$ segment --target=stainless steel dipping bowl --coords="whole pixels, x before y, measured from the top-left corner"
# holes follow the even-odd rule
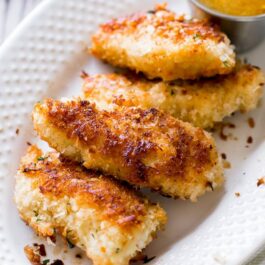
[[[264,39],[265,35],[265,14],[253,16],[240,16],[228,15],[214,10],[209,8],[203,4],[196,0],[189,0],[190,5],[192,10],[193,17],[201,19],[205,18],[213,20],[215,23],[219,24],[222,30],[227,34],[231,41],[235,46],[238,53],[244,52],[253,48],[257,45]]]

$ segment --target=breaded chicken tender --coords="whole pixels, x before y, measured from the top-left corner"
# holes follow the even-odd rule
[[[116,177],[138,187],[147,187],[166,195],[194,201],[207,190],[213,189],[223,184],[223,172],[216,149],[215,143],[212,137],[206,132],[189,124],[176,119],[153,108],[145,110],[138,108],[130,108],[124,107],[118,108],[113,111],[98,110],[95,105],[85,101],[71,101],[65,102],[48,99],[42,104],[36,104],[33,113],[34,126],[40,137],[65,156],[77,161],[82,162],[84,166],[90,169],[96,169]]]
[[[16,177],[15,199],[21,218],[34,229],[37,234],[46,237],[51,237],[57,232],[63,236],[68,241],[84,250],[93,261],[93,265],[128,265],[130,259],[138,253],[150,243],[158,230],[164,227],[167,218],[164,210],[157,205],[150,203],[132,189],[112,178],[88,171],[76,163],[65,159],[54,151],[44,155],[37,147],[31,146],[23,159]]]
[[[220,74],[227,74],[231,72],[235,65],[235,54],[229,40],[225,34],[219,31],[217,27],[205,21],[189,20],[185,20],[183,16],[178,16],[174,13],[165,9],[163,6],[158,6],[155,11],[144,13],[138,13],[127,17],[116,19],[101,25],[99,30],[92,37],[92,45],[89,51],[97,57],[116,66],[129,68],[137,72],[143,72],[147,77],[151,79],[159,77],[165,80],[186,79],[196,79],[200,77],[208,77]]]
[[[112,110],[116,105],[125,106],[135,106],[147,109],[152,107],[168,113],[179,119],[189,122],[198,127],[207,128],[213,127],[214,123],[222,121],[226,117],[239,110],[244,112],[252,109],[256,107],[262,95],[265,78],[263,73],[259,68],[249,65],[242,65],[237,67],[235,71],[228,75],[194,81],[175,81],[171,82],[155,81],[150,81],[135,75],[126,76],[119,74],[100,74],[86,77],[84,81],[83,90],[83,98],[95,103],[100,109]]]

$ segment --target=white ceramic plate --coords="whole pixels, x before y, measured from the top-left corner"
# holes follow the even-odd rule
[[[89,43],[89,37],[100,23],[110,18],[140,10],[147,10],[153,7],[154,1],[148,0],[55,0],[49,0],[40,5],[21,25],[18,29],[1,48],[0,53],[0,265],[20,265],[29,264],[23,252],[23,247],[27,244],[42,240],[35,237],[30,229],[20,220],[13,201],[14,176],[21,156],[26,151],[26,141],[39,142],[33,132],[30,115],[34,103],[46,96],[58,98],[64,96],[79,95],[81,84],[79,74],[83,68],[89,73],[96,73],[112,71],[111,67],[105,65],[86,54],[85,48]],[[229,140],[225,142],[216,137],[220,151],[226,153],[233,167],[225,172],[227,180],[224,189],[204,196],[195,204],[163,198],[157,195],[151,194],[152,199],[159,202],[168,211],[169,221],[166,229],[147,249],[148,256],[156,256],[151,264],[168,265],[182,265],[241,264],[249,259],[265,242],[265,186],[256,187],[257,179],[265,175],[265,146],[264,135],[265,105],[247,115],[237,114],[230,119],[236,125],[236,129],[228,129],[239,140]],[[48,247],[49,259],[62,258],[68,262],[64,264],[90,264],[86,259],[79,260],[74,257],[75,252],[81,252],[76,248],[65,253],[58,247]],[[246,56],[251,63],[265,68],[265,42]],[[169,2],[171,8],[180,12],[188,12],[187,1],[175,0]],[[256,124],[255,129],[250,129],[247,123],[248,117],[254,117]],[[245,148],[247,136],[253,136],[254,143]],[[240,192],[240,197],[235,197],[235,192]],[[19,135],[15,134],[18,127]]]

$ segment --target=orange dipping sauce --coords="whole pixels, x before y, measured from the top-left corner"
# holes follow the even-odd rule
[[[225,14],[231,15],[242,16],[254,16],[258,15],[265,14],[265,0],[200,0],[201,3],[210,8]]]

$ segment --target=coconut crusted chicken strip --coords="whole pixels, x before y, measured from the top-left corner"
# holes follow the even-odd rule
[[[188,21],[172,12],[167,10],[162,6],[158,6],[155,11],[151,12],[135,14],[127,17],[116,19],[101,25],[99,30],[92,37],[92,46],[90,50],[93,55],[116,66],[127,67],[138,72],[142,72],[150,78],[160,77],[164,80],[185,79],[195,79],[203,76],[207,77],[231,72],[235,65],[235,55],[229,40],[226,35],[213,25],[205,21],[190,20]]]
[[[102,109],[113,110],[117,105],[124,106],[137,106],[146,109],[153,107],[170,114],[179,119],[189,122],[196,126],[204,128],[210,128],[217,122],[219,122],[236,111],[248,111],[256,107],[262,95],[263,89],[263,85],[265,80],[264,75],[260,69],[254,66],[248,65],[242,65],[237,67],[233,73],[225,76],[217,76],[213,78],[194,81],[173,81],[169,82],[157,81],[150,81],[135,75],[126,76],[119,74],[100,74],[91,76],[87,76],[84,80],[83,91],[83,98],[95,103]]]
[[[147,187],[169,196],[195,200],[200,195],[204,194],[206,190],[210,190],[222,184],[223,180],[223,173],[213,138],[206,132],[199,128],[195,128],[155,109],[144,110],[137,108],[122,107],[111,111],[98,110],[95,105],[91,104],[87,101],[71,101],[65,102],[48,99],[43,104],[37,103],[33,112],[34,127],[42,139],[48,142],[50,146],[70,158],[83,163],[84,167],[100,170],[139,187]]]
[[[55,151],[44,155],[37,147],[31,146],[23,159],[16,177],[15,199],[21,218],[39,234],[45,237],[53,236],[56,231],[65,237],[68,241],[84,250],[93,261],[93,265],[128,265],[130,259],[149,244],[157,231],[165,225],[166,217],[164,210],[157,205],[150,203],[132,189],[112,178],[88,171],[77,164],[63,158]]]

